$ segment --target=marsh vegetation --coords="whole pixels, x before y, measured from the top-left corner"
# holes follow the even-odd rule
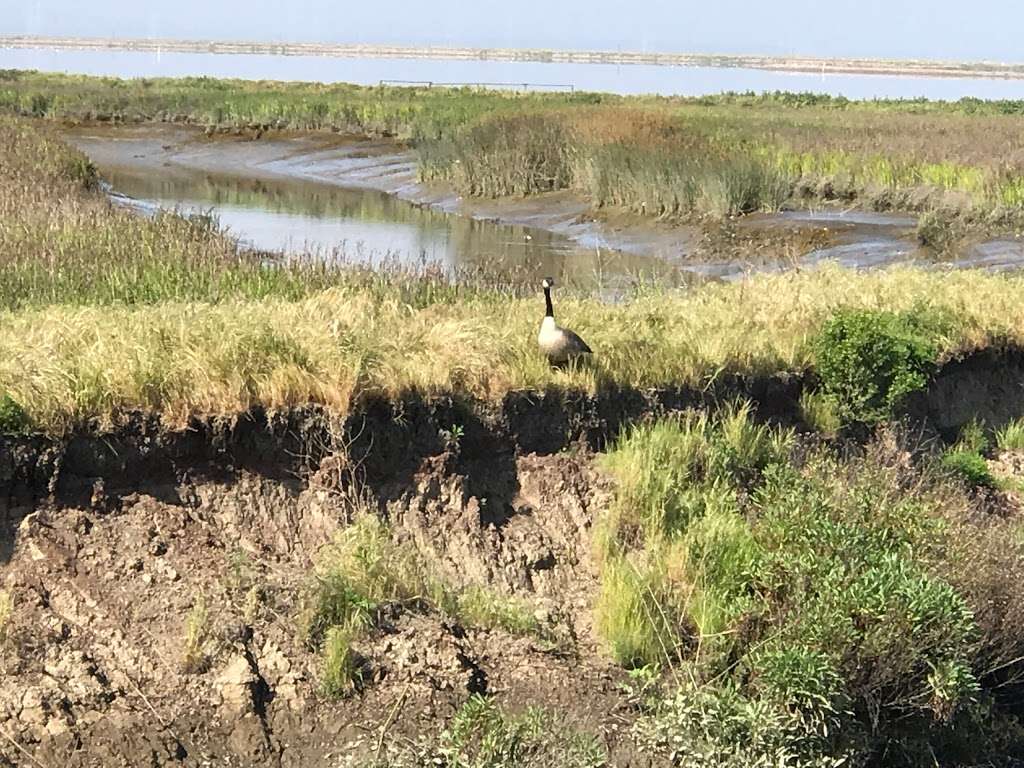
[[[578,544],[592,582],[577,576],[592,637],[555,649],[531,603],[510,587],[459,583],[421,558],[424,540],[396,533],[395,498],[364,496],[326,507],[336,531],[314,552],[281,551],[305,580],[285,588],[271,627],[316,656],[315,695],[343,702],[365,683],[363,655],[402,617],[428,618],[460,638],[470,631],[537,643],[528,653],[589,655],[630,673],[628,735],[644,753],[673,765],[777,766],[1010,764],[1024,752],[1019,715],[1024,654],[1019,479],[997,472],[1024,444],[1020,421],[961,421],[956,435],[908,419],[908,407],[949,363],[984,352],[1017,353],[1024,345],[1020,276],[907,268],[858,273],[829,265],[676,291],[637,284],[617,305],[573,294],[559,301],[559,315],[595,349],[596,366],[552,370],[533,345],[542,308],[535,287],[480,273],[457,280],[431,270],[368,270],[245,251],[207,218],[133,215],[105,199],[89,161],[57,140],[46,122],[6,114],[0,120],[0,430],[12,442],[112,429],[132,414],[158,415],[165,430],[250,411],[321,407],[334,418],[355,413],[367,403],[451,400],[479,431],[483,412],[521,392],[550,400],[670,390],[707,395],[718,382],[797,381],[771,420],[735,391],[704,409],[660,413],[599,437],[572,457],[611,487],[601,507],[584,505]],[[60,119],[178,119],[220,125],[389,133],[409,138],[421,153],[422,173],[479,195],[522,195],[574,188],[595,202],[664,218],[722,217],[809,200],[916,209],[954,205],[955,216],[1013,223],[1020,207],[1018,169],[998,148],[1015,136],[1020,104],[847,103],[773,96],[678,101],[480,94],[211,82],[124,82],[6,73],[0,79],[0,102],[7,110]],[[541,711],[507,712],[488,697],[463,700],[446,730],[386,746],[386,721],[375,754],[380,765],[602,765],[608,758],[597,738],[550,725]],[[461,516],[473,542],[508,541],[493,532],[537,511],[510,496],[497,518],[485,499],[520,481],[487,476],[470,500],[471,473],[493,474],[486,459],[461,455],[462,424],[452,424],[402,481],[427,487],[402,497],[411,508]],[[176,668],[200,680],[230,643],[216,641],[214,604],[192,596],[182,617]],[[42,609],[18,588],[0,593],[0,644],[24,633],[20,611]],[[517,446],[492,438],[515,462]],[[443,483],[457,502],[441,502]]]
[[[520,95],[485,91],[230,81],[205,78],[124,80],[10,72],[0,75],[0,110],[61,120],[122,122],[155,121],[193,123],[217,130],[312,130],[395,137],[413,144],[419,156],[422,178],[451,182],[464,193],[487,196],[521,195],[568,188],[585,195],[597,209],[621,206],[642,216],[687,219],[777,210],[783,205],[842,204],[878,210],[908,210],[926,214],[919,232],[923,242],[944,251],[953,247],[969,232],[1016,232],[1024,196],[1020,158],[1005,149],[1017,141],[1024,102],[988,102],[972,99],[950,102],[915,100],[857,102],[808,94],[737,94],[692,99],[555,93]]]

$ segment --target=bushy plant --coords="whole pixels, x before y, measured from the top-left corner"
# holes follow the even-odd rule
[[[834,398],[841,416],[846,422],[876,423],[890,417],[907,396],[925,387],[935,367],[938,349],[937,340],[948,323],[944,317],[925,308],[899,314],[885,311],[863,310],[839,310],[825,323],[813,343],[815,367],[825,393]]]
[[[836,754],[826,738],[810,729],[799,713],[766,698],[748,696],[734,685],[728,683],[721,685],[702,685],[684,684],[666,697],[649,697],[645,711],[633,729],[640,745],[647,750],[666,754],[672,765],[682,768],[831,768],[844,764],[846,755]]]
[[[0,397],[0,434],[20,434],[25,432],[31,427],[31,422],[22,406],[7,393],[3,393]]]
[[[996,480],[991,471],[985,458],[977,452],[959,449],[953,449],[942,454],[940,461],[941,467],[971,487],[984,487],[991,488],[996,486]]]

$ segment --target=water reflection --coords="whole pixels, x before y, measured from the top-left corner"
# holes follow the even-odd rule
[[[407,264],[436,263],[450,269],[494,268],[519,273],[525,280],[554,274],[577,285],[617,288],[634,279],[673,283],[679,279],[672,267],[657,258],[580,247],[568,238],[543,230],[454,216],[411,204],[374,190],[356,190],[298,180],[279,181],[242,178],[176,168],[163,173],[147,170],[100,168],[113,189],[146,207],[174,208],[186,213],[213,213],[235,236],[256,249],[292,253],[314,252],[324,258],[374,264],[388,260]]]

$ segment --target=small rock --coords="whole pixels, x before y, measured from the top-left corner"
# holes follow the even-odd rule
[[[253,706],[253,687],[257,679],[246,658],[237,654],[218,677],[215,685],[222,699],[222,703],[226,708],[235,712],[242,712],[247,711]]]

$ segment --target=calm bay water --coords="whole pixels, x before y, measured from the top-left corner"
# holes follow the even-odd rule
[[[124,77],[151,77],[202,76],[374,84],[384,80],[430,81],[440,83],[568,84],[579,90],[611,92],[621,94],[705,95],[729,91],[768,91],[819,92],[851,98],[926,98],[953,100],[968,96],[989,99],[1024,99],[1024,80],[933,78],[893,76],[786,73],[739,69],[516,62],[367,59],[338,59],[313,57],[86,51],[58,51],[43,49],[0,49],[0,67]]]

